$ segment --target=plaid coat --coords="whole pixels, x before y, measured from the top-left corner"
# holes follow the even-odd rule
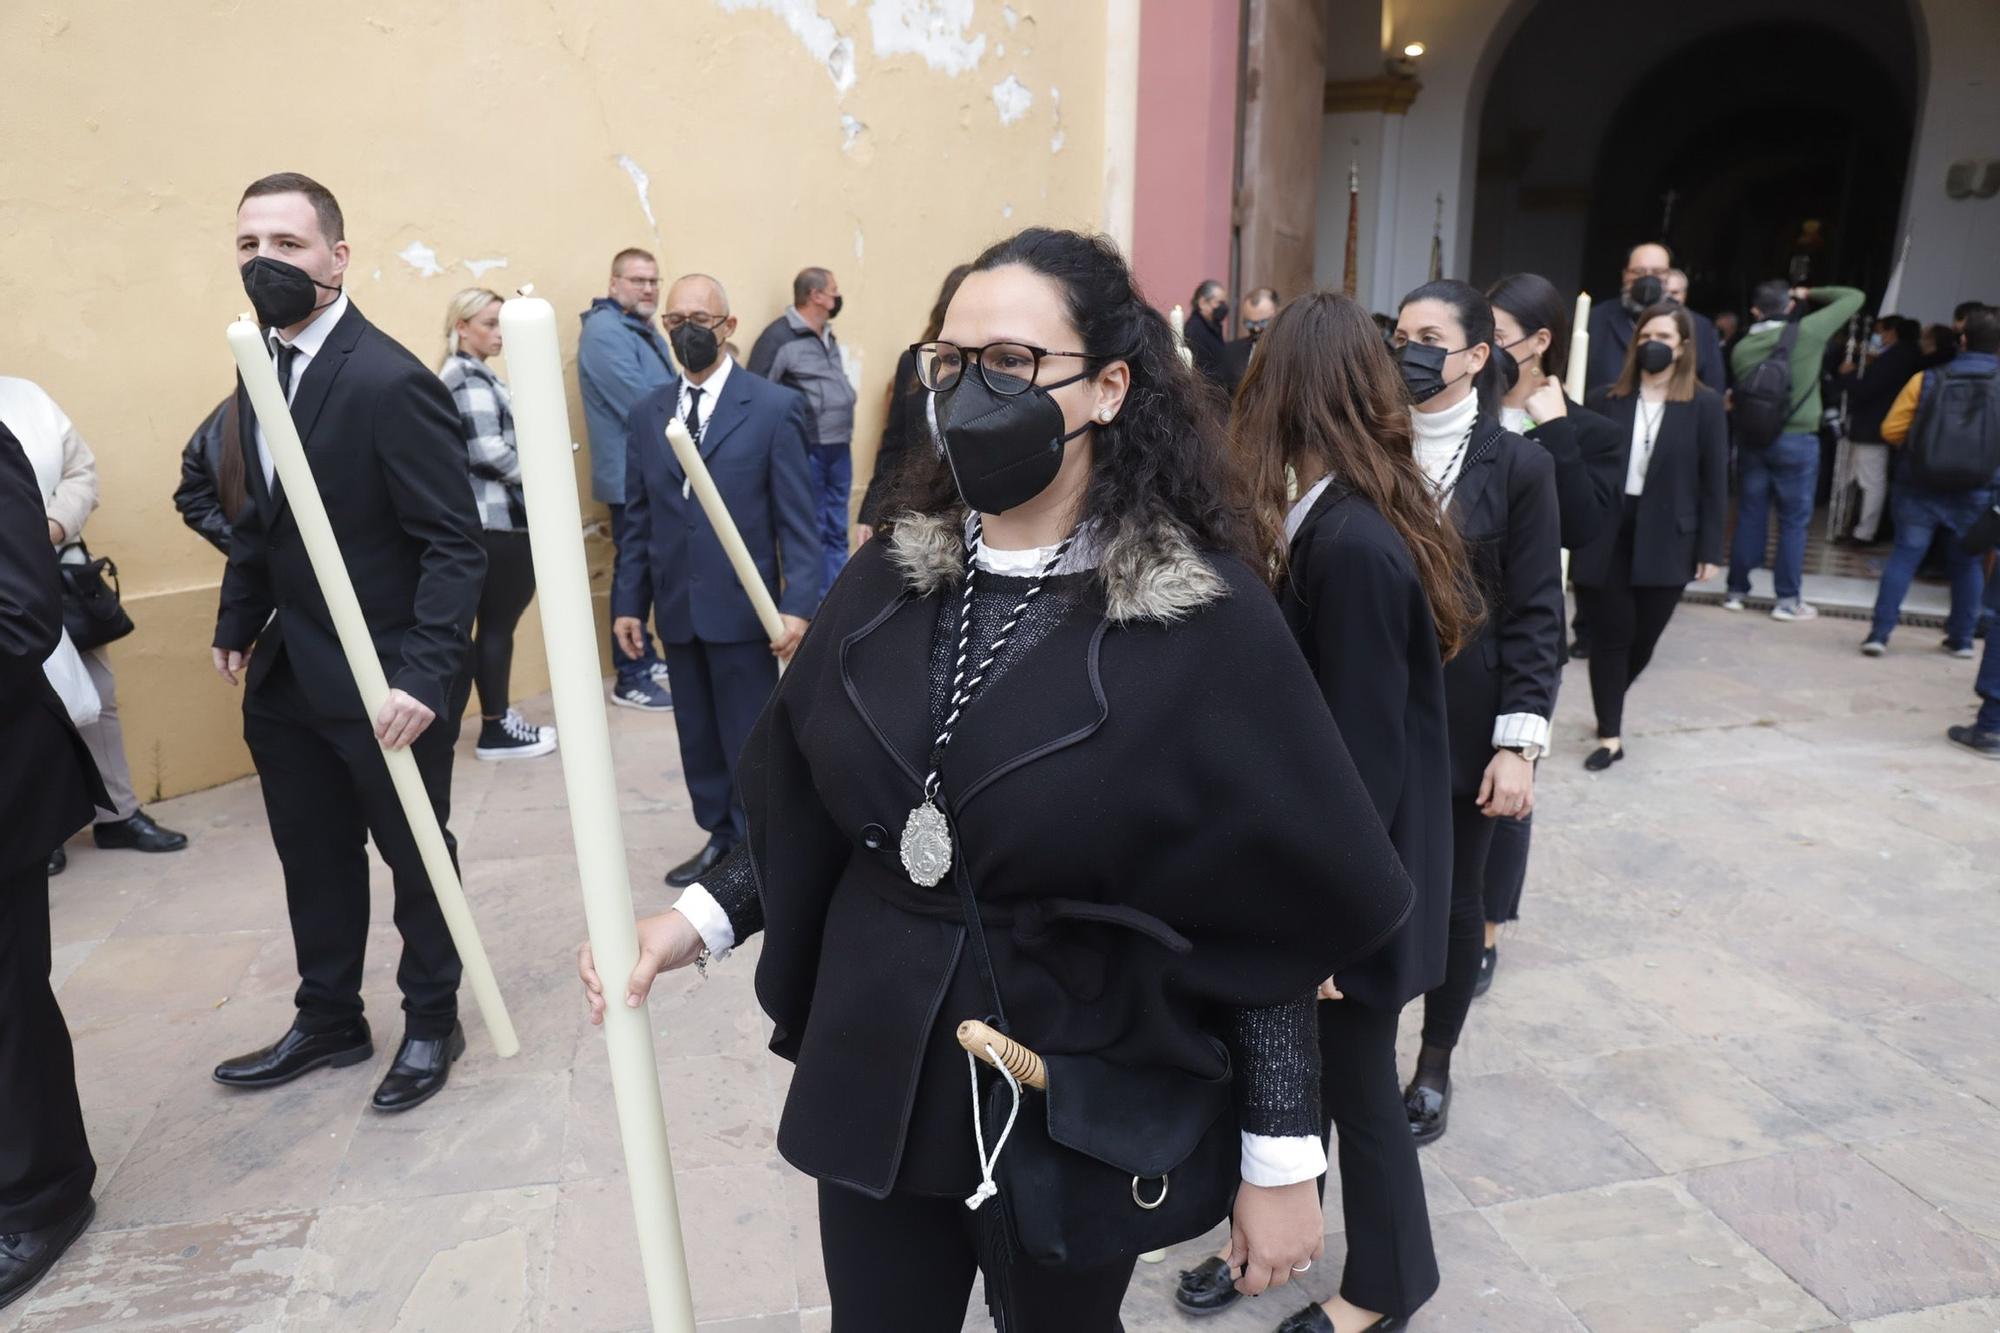
[[[466,446],[470,483],[483,528],[496,531],[527,531],[527,521],[508,390],[491,369],[477,359],[461,352],[452,355],[439,372],[457,407]]]

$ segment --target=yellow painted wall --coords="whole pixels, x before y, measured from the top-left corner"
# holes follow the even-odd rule
[[[788,301],[791,274],[808,263],[833,268],[847,301],[836,331],[862,366],[855,472],[867,476],[897,351],[917,336],[944,271],[1030,221],[1095,228],[1104,220],[1105,0],[427,0],[423,3],[331,4],[284,0],[39,0],[0,8],[0,371],[37,380],[62,404],[97,452],[103,502],[84,532],[95,552],[117,560],[138,632],[112,649],[136,787],[143,800],[199,788],[249,772],[235,696],[206,663],[221,558],[182,525],[170,502],[185,438],[232,382],[222,328],[246,304],[232,264],[233,210],[243,185],[268,171],[303,170],[339,195],[354,253],[348,290],[372,320],[434,363],[446,296],[475,280],[467,261],[506,260],[482,281],[504,292],[529,281],[562,311],[579,312],[604,289],[610,254],[629,244],[655,250],[666,274],[704,270],[725,281],[742,322],[741,349]],[[517,648],[515,693],[544,688],[538,619],[530,612]],[[650,179],[651,223],[623,157]],[[593,545],[600,590],[609,550]],[[424,246],[442,273],[423,272]]]

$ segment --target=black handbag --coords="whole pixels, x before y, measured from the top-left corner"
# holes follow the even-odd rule
[[[64,626],[77,650],[87,651],[122,638],[133,632],[135,625],[122,606],[117,567],[109,558],[90,558],[88,550],[79,542],[78,546],[85,558],[83,562],[60,564]]]
[[[1102,1266],[1199,1237],[1229,1216],[1241,1179],[1240,1139],[1227,1048],[1215,1041],[1223,1073],[1208,1079],[1176,1068],[1124,1066],[1092,1055],[1045,1055],[1048,1091],[1018,1087],[995,1077],[984,1090],[981,1109],[997,1192],[984,1206],[999,1208],[1009,1254],[1042,1265],[1082,1268]],[[990,1024],[1007,1033],[1005,1014],[973,888],[961,855],[953,869],[974,955],[995,1009]],[[995,1141],[1012,1119],[1003,1143]]]

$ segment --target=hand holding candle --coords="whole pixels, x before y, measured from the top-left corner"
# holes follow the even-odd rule
[[[1587,359],[1589,345],[1588,322],[1592,303],[1586,291],[1578,296],[1574,314],[1565,388],[1570,399],[1581,403],[1586,390]]]
[[[774,646],[793,638],[794,628],[786,625],[693,439],[678,417],[670,419],[664,433],[722,546],[762,626]]]

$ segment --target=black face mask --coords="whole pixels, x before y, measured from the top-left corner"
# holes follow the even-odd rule
[[[1495,341],[1493,355],[1498,358],[1503,381],[1502,395],[1512,392],[1518,384],[1522,374],[1521,362],[1512,354],[1510,349],[1527,341],[1533,335],[1528,335],[1512,344],[1500,344]]]
[[[1636,315],[1662,300],[1664,293],[1663,281],[1659,277],[1648,274],[1635,279],[1620,300],[1630,314]]]
[[[304,270],[292,264],[264,256],[257,256],[240,267],[241,281],[261,324],[267,328],[281,329],[296,325],[339,298],[341,288],[319,283]],[[318,289],[335,293],[327,302],[317,302]]]
[[[1226,321],[1230,313],[1231,307],[1227,301],[1220,301],[1214,306],[1209,318],[1211,323],[1219,327]]]
[[[1263,320],[1251,320],[1245,321],[1244,326],[1247,336],[1253,340],[1260,338],[1270,322],[1267,318]]]
[[[1442,375],[1447,357],[1465,349],[1447,349],[1437,346],[1411,342],[1391,350],[1414,404],[1421,404],[1449,387]]]
[[[716,362],[720,348],[716,330],[701,328],[689,321],[670,331],[669,341],[676,357],[684,371],[691,374],[701,374]]]
[[[1637,351],[1636,362],[1639,369],[1644,373],[1655,374],[1665,371],[1675,362],[1674,350],[1662,342],[1650,340],[1643,343]]]
[[[828,320],[836,318],[841,314],[844,303],[843,296],[836,294],[827,315]]]
[[[1091,428],[1092,422],[1065,434],[1063,411],[1048,391],[1089,378],[1087,371],[1047,386],[1033,385],[1020,395],[1005,396],[994,393],[977,372],[968,367],[954,387],[936,396],[944,452],[961,497],[970,509],[983,514],[1002,514],[1037,497],[1054,481],[1063,462],[1065,443]]]

